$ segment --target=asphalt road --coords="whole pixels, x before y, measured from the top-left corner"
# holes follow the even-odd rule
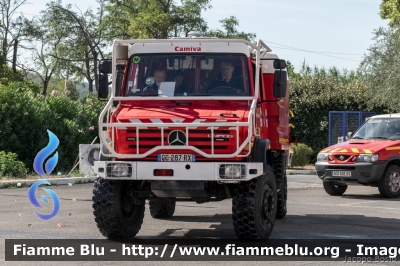
[[[380,197],[377,188],[356,186],[350,187],[344,195],[339,197],[332,197],[325,193],[319,180],[316,176],[306,175],[288,175],[288,214],[284,219],[276,221],[271,239],[327,239],[336,238],[351,239],[400,238],[400,216],[399,199],[384,199]],[[28,200],[27,194],[28,188],[8,189],[0,189],[0,265],[35,265],[39,263],[27,262],[4,262],[5,239],[29,239],[33,238],[64,239],[104,239],[96,227],[92,213],[91,198],[93,184],[81,184],[70,186],[54,186],[50,188],[57,193],[61,202],[61,208],[59,214],[54,218],[48,221],[39,220],[34,213],[35,209]],[[154,238],[169,239],[189,239],[202,238],[235,239],[231,216],[231,200],[224,201],[199,204],[188,202],[177,202],[176,210],[173,218],[166,220],[159,220],[151,218],[147,204],[144,222],[137,237],[144,239]],[[305,262],[285,262],[281,265],[316,265],[327,264],[335,265],[339,263]],[[111,262],[79,262],[79,265],[115,265]],[[57,265],[78,265],[74,262],[57,262]],[[268,265],[277,264],[274,262],[265,262],[261,263],[251,262],[251,264]],[[218,265],[230,265],[232,262],[212,262]],[[185,264],[196,265],[205,264],[200,262],[185,262]],[[55,265],[55,262],[40,262],[41,265]],[[156,262],[144,262],[140,264],[160,265]],[[118,265],[130,265],[133,263],[118,262]],[[162,263],[174,266],[178,263]]]

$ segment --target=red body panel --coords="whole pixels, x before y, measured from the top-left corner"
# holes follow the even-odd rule
[[[274,74],[262,74],[262,84],[264,99],[267,99],[261,105],[261,109],[263,113],[263,118],[267,127],[263,128],[261,136],[265,138],[270,140],[271,146],[272,149],[281,150],[290,150],[289,135],[290,131],[289,126],[289,95],[288,86],[287,88],[285,97],[280,99],[273,96],[273,92]]]
[[[389,157],[395,154],[397,155],[400,154],[400,141],[386,140],[349,140],[349,141],[337,144],[324,149],[320,152],[325,152],[334,155],[350,155],[349,159],[345,161],[340,161],[334,156],[332,157],[334,161],[328,160],[328,163],[335,164],[353,164],[358,161],[352,162],[351,158],[359,154],[379,154],[379,161],[383,161],[388,160]]]
[[[170,127],[164,130],[164,145],[168,145],[167,138],[169,134],[172,130],[180,130],[185,131],[185,127],[179,127],[180,124],[184,125],[196,122],[243,122],[247,121],[249,106],[247,101],[227,101],[222,103],[218,101],[192,101],[191,103],[187,101],[179,101],[179,106],[175,103],[167,101],[159,102],[145,101],[141,101],[128,105],[118,106],[119,111],[116,116],[116,120],[122,123],[136,122],[143,123],[177,123],[176,127]],[[230,154],[236,152],[236,131],[231,129],[227,126],[223,127],[214,128],[214,154]],[[115,148],[117,153],[126,154],[137,154],[137,145],[136,127],[127,127],[122,129],[117,130],[115,136]],[[139,133],[139,153],[142,154],[154,147],[162,144],[161,131],[158,127],[141,127]],[[189,145],[194,146],[207,153],[211,153],[211,130],[207,126],[194,128],[189,130]],[[180,150],[178,146],[174,146],[169,150],[158,151],[140,160],[156,160],[159,153],[180,154],[193,154],[194,151]],[[247,127],[241,127],[239,133],[239,144],[247,137]],[[215,160],[204,158],[196,153],[196,161]],[[242,158],[231,158],[225,160],[236,161],[242,161]]]

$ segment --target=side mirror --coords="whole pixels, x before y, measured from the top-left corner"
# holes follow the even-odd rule
[[[111,74],[112,72],[112,60],[107,59],[105,60],[101,60],[99,64],[99,72],[105,74]]]
[[[98,97],[101,99],[106,99],[108,97],[109,91],[108,86],[109,84],[108,79],[108,75],[106,74],[100,74],[99,77],[99,82]]]
[[[352,135],[352,132],[348,132],[347,135],[347,139],[350,139]]]
[[[273,63],[274,68],[277,69],[285,69],[287,65],[286,66],[286,61],[284,60],[279,59],[275,59]]]
[[[275,97],[279,97],[281,98],[286,96],[287,80],[287,72],[283,70],[275,70],[274,77],[273,96]]]

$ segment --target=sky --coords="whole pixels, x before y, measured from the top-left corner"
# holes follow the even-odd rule
[[[328,68],[334,66],[340,69],[356,70],[369,48],[373,43],[373,31],[381,27],[386,27],[388,21],[380,19],[379,10],[380,0],[255,0],[211,0],[212,8],[202,13],[210,29],[216,29],[221,25],[218,21],[233,15],[239,20],[239,31],[256,33],[257,39],[262,39],[280,59],[289,60],[295,67],[298,71],[304,62],[310,66],[315,66]],[[40,11],[45,9],[46,0],[27,0],[32,3],[21,7],[19,11],[28,17],[39,15]],[[89,8],[96,9],[98,5],[95,0],[63,0],[63,5],[70,3],[77,6],[80,10],[84,11]]]

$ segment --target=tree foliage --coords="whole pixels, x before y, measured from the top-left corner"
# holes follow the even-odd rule
[[[15,89],[15,91],[21,92],[24,91],[31,91],[35,93],[39,93],[40,91],[40,87],[33,83],[28,81],[25,79],[22,71],[18,71],[15,73],[7,64],[5,60],[5,58],[0,56],[0,88],[7,86],[9,86]],[[1,112],[0,115],[1,117]]]
[[[380,14],[381,18],[390,20],[389,23],[390,26],[399,25],[400,23],[400,0],[382,0],[381,4],[380,5]]]
[[[17,17],[18,9],[20,7],[26,3],[26,0],[0,0],[0,14],[1,18],[0,25],[0,33],[1,47],[0,56],[4,57],[7,62],[8,58],[8,55],[15,43],[22,35],[21,33],[25,18],[21,15]]]
[[[369,54],[365,56],[360,66],[360,70],[366,73],[366,77],[368,93],[371,99],[370,106],[371,107],[378,105],[386,105],[387,107],[386,111],[391,112],[400,112],[400,103],[398,100],[398,96],[400,92],[400,34],[398,25],[386,29],[380,28],[375,31],[374,44],[369,49]]]
[[[253,41],[256,36],[256,34],[255,33],[251,33],[239,32],[237,28],[239,26],[239,22],[237,18],[233,16],[230,16],[229,18],[218,21],[222,24],[221,27],[223,29],[216,29],[208,31],[205,35],[214,37],[223,38],[234,38],[245,39],[251,41]]]
[[[52,26],[46,21],[46,17],[43,16],[37,19],[35,18],[26,22],[23,30],[28,37],[29,41],[24,47],[24,48],[31,53],[31,58],[25,58],[20,60],[19,67],[29,74],[27,76],[33,76],[40,79],[40,84],[43,88],[41,93],[45,96],[49,84],[52,77],[58,75],[61,70],[61,61],[53,56],[62,44],[65,35],[60,34],[56,35],[48,29]]]
[[[98,86],[98,65],[99,59],[104,59],[103,49],[106,47],[106,43],[101,25],[104,15],[104,0],[98,0],[99,7],[96,13],[90,9],[83,12],[74,11],[71,5],[62,6],[61,1],[51,2],[47,5],[48,9],[42,12],[44,19],[44,23],[47,29],[53,37],[54,41],[62,36],[61,40],[57,48],[53,50],[52,57],[58,60],[62,65],[62,74],[68,80],[71,75],[80,80],[84,78],[88,80],[90,93],[94,91],[93,84],[96,89]]]
[[[22,16],[15,18],[18,8],[26,2],[26,0],[0,0],[0,5],[3,19],[0,23],[0,33],[2,38],[1,49],[6,58],[12,47],[12,43],[18,41],[26,56],[29,51],[30,57],[19,57],[17,66],[24,71],[24,77],[31,77],[40,78],[40,84],[43,88],[42,95],[48,93],[48,88],[52,78],[65,79],[65,84],[71,84],[87,79],[89,86],[88,91],[93,92],[98,86],[98,62],[108,56],[104,52],[114,39],[133,39],[182,37],[187,36],[190,31],[197,31],[209,36],[216,36],[222,38],[241,38],[252,40],[256,34],[238,31],[239,21],[233,16],[219,21],[223,24],[221,29],[209,30],[206,22],[201,13],[211,8],[210,0],[97,0],[97,10],[90,9],[82,11],[70,4],[63,5],[61,0],[54,0],[48,3],[40,16],[29,20]]]
[[[177,37],[186,36],[191,31],[205,32],[207,29],[207,25],[200,13],[211,8],[210,0],[187,0],[179,2],[172,0],[143,0],[139,1],[135,0],[116,0],[110,2],[106,7],[107,13],[103,25],[105,27],[109,27],[107,39],[111,41],[116,38],[127,39],[125,38],[140,39],[164,39],[172,37]]]
[[[241,38],[251,40],[255,39],[255,33],[249,33],[241,32],[236,28],[240,25],[238,19],[234,16],[221,20],[221,29],[216,29],[210,30],[202,16],[202,12],[211,9],[211,0],[183,0],[179,3],[178,1],[170,0],[166,1],[162,0],[113,0],[105,7],[107,14],[103,22],[103,26],[107,32],[107,39],[111,41],[116,38],[125,39],[129,38],[134,39],[164,39],[174,37],[186,37],[190,31],[196,31],[202,33],[206,36],[210,36],[222,38]]]
[[[23,162],[19,161],[18,159],[18,155],[14,153],[7,153],[3,151],[0,151],[0,178],[12,176],[13,177],[24,177],[26,176],[27,170]]]
[[[45,96],[28,91],[22,94],[11,85],[7,86],[0,85],[0,151],[11,152],[18,154],[18,158],[32,171],[33,161],[37,153],[48,144],[47,129],[53,132],[60,140],[60,144],[57,149],[59,156],[59,160],[56,170],[69,171],[72,167],[76,157],[79,153],[79,143],[91,143],[98,134],[98,116],[106,103],[100,102],[95,95],[91,94],[86,97],[83,101],[73,101],[67,97],[65,93]]]
[[[366,88],[364,75],[358,71],[340,71],[336,68],[325,69],[316,67],[312,68],[304,64],[299,73],[291,74],[290,79],[290,109],[293,111],[294,115],[290,122],[296,127],[291,129],[291,133],[297,137],[299,141],[311,147],[314,153],[310,160],[314,160],[317,152],[328,145],[328,121],[329,111],[365,111],[372,110],[368,103],[369,99]],[[383,109],[376,107],[373,110],[378,113]]]
[[[305,166],[309,164],[309,159],[313,152],[313,150],[305,144],[301,143],[297,143],[299,144],[292,144],[291,146],[294,152],[293,157],[291,164],[291,166]]]

